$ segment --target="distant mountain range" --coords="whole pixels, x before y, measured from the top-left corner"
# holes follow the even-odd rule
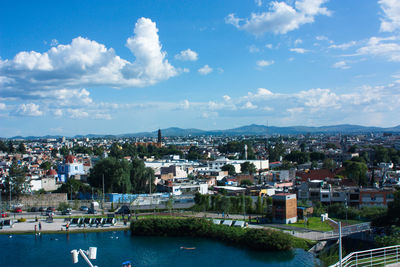
[[[330,126],[313,127],[303,126],[293,126],[283,127],[269,126],[252,124],[249,125],[231,129],[221,130],[213,130],[207,131],[193,128],[185,129],[174,127],[163,129],[161,129],[163,136],[212,136],[227,136],[250,135],[258,136],[261,135],[277,135],[275,134],[285,135],[308,134],[306,133],[316,134],[320,133],[325,134],[333,134],[337,133],[348,134],[371,133],[381,133],[385,132],[390,133],[400,133],[400,124],[399,126],[387,128],[352,125],[347,124]],[[158,129],[152,132],[144,132],[114,135],[100,135],[96,134],[80,135],[73,136],[76,138],[114,138],[145,137],[156,137]],[[12,137],[9,139],[23,139],[27,140],[42,139],[60,138],[63,136],[55,135],[57,136],[47,135],[45,136],[29,136],[25,137],[19,136]]]

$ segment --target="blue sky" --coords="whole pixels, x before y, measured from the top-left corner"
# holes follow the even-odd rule
[[[175,126],[185,128],[216,129],[232,128],[253,123],[281,126],[298,125],[316,126],[348,123],[388,127],[400,125],[400,0],[302,0],[178,1],[162,1],[5,1],[1,2],[0,31],[0,136],[33,135],[117,134],[153,130]]]

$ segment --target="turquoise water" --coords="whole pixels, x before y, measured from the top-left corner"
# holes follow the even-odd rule
[[[102,267],[121,266],[122,261],[131,260],[134,266],[226,266],[314,266],[316,263],[312,255],[299,249],[288,252],[258,252],[227,245],[223,243],[206,239],[165,237],[132,237],[129,232],[117,231],[119,232],[108,232],[77,234],[45,234],[41,236],[27,235],[0,235],[0,267],[25,266],[61,267],[72,266],[88,266],[80,256],[78,264],[72,264],[70,252],[73,248],[87,250],[90,245],[98,248],[97,257],[92,264]],[[179,248],[183,247],[196,247],[196,250],[184,250]]]

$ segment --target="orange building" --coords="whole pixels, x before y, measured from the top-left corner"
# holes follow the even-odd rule
[[[296,194],[286,193],[280,193],[272,196],[272,204],[273,222],[285,224],[298,222],[297,221],[297,203]]]

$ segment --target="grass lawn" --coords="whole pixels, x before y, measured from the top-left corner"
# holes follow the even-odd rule
[[[333,228],[326,222],[321,222],[321,218],[317,217],[309,217],[308,220],[308,225],[304,223],[304,220],[301,220],[296,223],[288,224],[291,226],[313,230],[320,231],[331,231]]]
[[[365,221],[358,220],[352,219],[344,220],[346,219],[344,219],[330,218],[338,222],[339,221],[341,221],[343,225],[343,223],[350,225],[358,224],[363,223],[365,223]]]

